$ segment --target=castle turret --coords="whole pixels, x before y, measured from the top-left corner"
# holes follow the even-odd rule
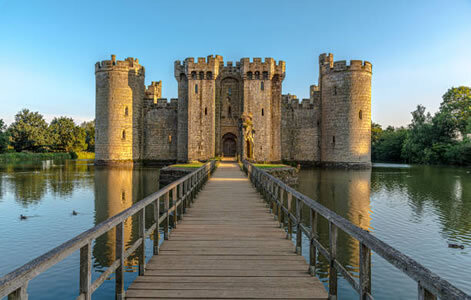
[[[143,143],[142,138],[142,107],[145,91],[144,79],[145,75],[144,67],[140,65],[138,59],[131,58],[127,58],[123,61],[116,60],[116,56],[112,55],[110,60],[101,61],[96,63],[95,67],[96,83],[96,121],[95,162],[98,164],[105,164],[115,162],[131,162],[141,159],[141,155]]]
[[[253,149],[249,149],[252,145],[245,143],[243,147],[244,157],[258,161],[281,161],[281,112],[282,90],[282,82],[285,76],[285,62],[280,60],[277,64],[273,58],[265,58],[264,62],[259,58],[253,58],[252,63],[248,57],[240,60],[240,70],[243,80],[243,112],[252,115],[254,135],[253,133]],[[247,157],[248,153],[253,153],[253,157]]]
[[[186,58],[182,65],[179,60],[175,62],[175,77],[179,84],[178,117],[178,152],[177,156],[179,161],[206,160],[215,156],[215,117],[216,79],[219,73],[219,68],[224,59],[220,55],[212,56],[205,58],[200,56],[195,63],[194,58]]]
[[[372,65],[366,61],[352,60],[349,65],[344,61],[333,62],[333,54],[323,54],[319,56],[320,74],[319,80],[321,93],[320,113],[320,127],[321,141],[320,145],[321,163],[325,165],[340,165],[366,167],[371,166],[371,87]]]

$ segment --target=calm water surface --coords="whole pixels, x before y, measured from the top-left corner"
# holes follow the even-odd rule
[[[377,237],[406,254],[471,295],[471,178],[470,169],[462,168],[376,164],[372,170],[323,170],[313,169],[300,171],[300,179],[299,190],[364,229],[368,230]],[[372,254],[372,283],[373,295],[378,299],[417,299],[417,286],[415,282],[377,255]],[[339,259],[353,274],[358,274],[359,268],[358,260],[359,246],[357,241],[345,235],[339,229]],[[339,284],[339,299],[353,299],[359,297],[343,279]],[[328,245],[328,223],[321,218],[318,225],[324,245]],[[318,275],[326,282],[327,272],[326,261],[320,261],[318,265]],[[448,248],[448,243],[464,245],[464,250]],[[303,240],[303,252],[308,254],[308,240]],[[304,211],[304,216],[308,216],[308,212]]]
[[[313,169],[300,171],[299,190],[407,254],[467,292],[471,294],[471,175],[468,169],[458,168],[388,165],[377,165],[370,171],[322,170]],[[121,211],[145,196],[158,190],[158,169],[149,167],[125,168],[96,167],[89,161],[75,161],[70,160],[0,165],[0,277],[8,272]],[[30,282],[29,289],[30,299],[74,299],[78,294],[79,252],[73,255]],[[416,298],[417,287],[413,281],[373,253],[372,259],[373,295],[379,299],[407,299]],[[114,256],[114,231],[97,239],[93,246],[94,280],[110,265]],[[339,258],[353,274],[358,273],[358,243],[339,232]],[[94,294],[94,299],[112,299],[114,295],[114,278],[109,279]],[[125,225],[125,236],[128,246],[137,239],[138,230],[136,220],[129,219]],[[354,299],[359,298],[342,279],[339,283],[339,299]],[[126,288],[136,276],[136,259],[132,257],[127,260]],[[321,219],[318,225],[324,245],[328,244],[327,231],[328,223]],[[326,262],[321,260],[318,264],[318,274],[325,282],[327,271]],[[448,242],[465,245],[464,250],[448,248]],[[304,240],[303,252],[308,254],[308,241]],[[148,255],[152,254],[151,243],[146,243]],[[28,220],[20,220],[20,214],[28,216]],[[79,215],[71,215],[74,209]]]

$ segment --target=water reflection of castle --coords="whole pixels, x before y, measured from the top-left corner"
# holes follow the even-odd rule
[[[134,203],[149,194],[157,190],[157,181],[158,173],[155,169],[151,170],[147,170],[141,168],[111,167],[95,167],[95,225],[100,223],[128,208]],[[115,260],[115,230],[113,229],[97,239],[93,249],[96,267],[103,267],[108,266]],[[132,218],[128,218],[124,224],[124,234],[125,244],[129,245],[138,239],[138,221]],[[132,266],[137,264],[132,255],[126,262],[126,266]],[[155,173],[150,176],[149,172]]]
[[[301,171],[298,190],[312,198],[358,226],[366,230],[371,230],[371,224],[370,189],[371,183],[371,170],[312,169]],[[358,263],[359,245],[358,241],[339,231],[339,240],[338,259],[352,271],[358,271],[359,267]],[[318,225],[321,241],[323,245],[328,245],[328,223],[325,219],[320,218]],[[309,217],[307,210],[305,212],[304,219],[308,221]]]

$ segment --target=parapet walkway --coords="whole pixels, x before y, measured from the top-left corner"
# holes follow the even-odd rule
[[[134,281],[126,292],[126,300],[147,299],[327,299],[327,294],[324,287],[318,279],[308,274],[308,265],[302,256],[295,254],[293,242],[285,239],[285,233],[276,222],[258,193],[236,163],[222,162],[198,196],[194,205],[184,216],[184,220],[172,231],[169,239],[162,244],[159,255],[152,257],[146,266],[144,276],[140,276]]]

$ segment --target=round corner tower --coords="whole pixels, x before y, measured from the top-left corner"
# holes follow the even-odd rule
[[[321,163],[325,165],[336,165],[354,167],[371,167],[371,86],[372,64],[366,61],[352,60],[349,65],[344,61],[333,62],[333,54],[320,54],[319,61],[319,80],[321,92],[321,122],[320,127],[321,141],[320,145]]]
[[[140,65],[138,59],[131,58],[127,58],[123,61],[116,60],[116,56],[112,55],[111,60],[107,60],[96,63],[95,67],[96,83],[96,116],[95,159],[95,164],[106,164],[116,162],[134,162],[141,159],[142,137],[142,110],[143,100],[145,93],[145,83],[144,85],[145,72],[144,67]]]

